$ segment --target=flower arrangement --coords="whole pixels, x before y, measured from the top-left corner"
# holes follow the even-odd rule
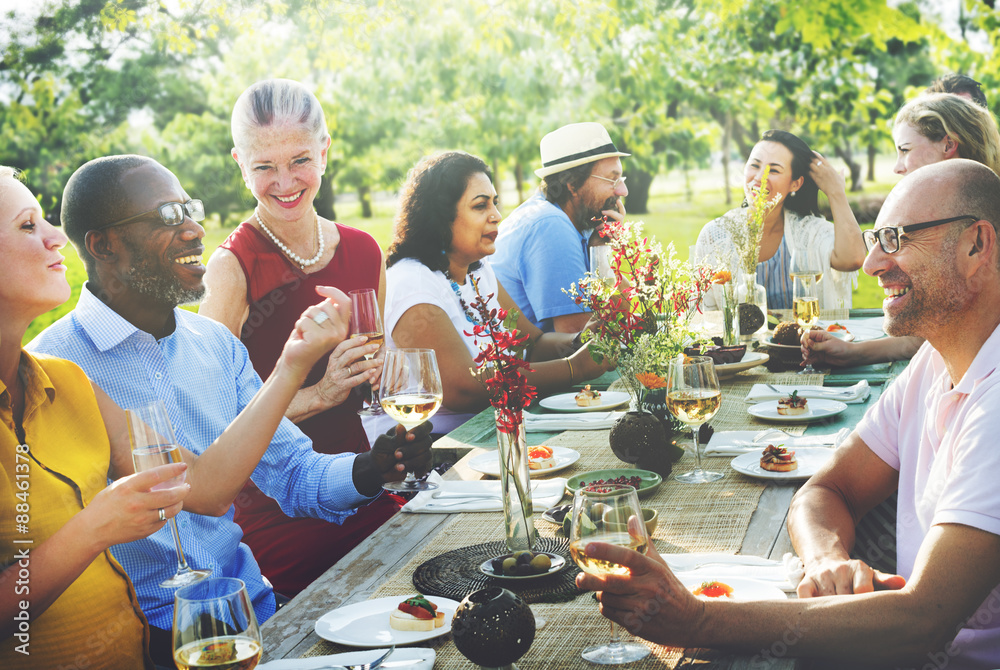
[[[730,274],[739,268],[745,273],[755,273],[759,261],[760,247],[763,230],[764,220],[769,212],[777,206],[781,198],[780,194],[769,200],[768,182],[770,166],[765,166],[761,179],[761,185],[753,198],[749,199],[748,206],[733,213],[727,213],[722,220],[722,225],[730,237],[735,248],[735,255],[738,267],[729,267]]]
[[[484,298],[480,292],[477,279],[469,274],[476,296],[469,308],[479,316],[479,321],[475,322],[472,333],[480,347],[480,352],[474,360],[479,370],[472,373],[485,385],[490,403],[498,413],[498,429],[508,433],[517,432],[523,410],[529,406],[537,394],[536,388],[528,383],[523,371],[530,370],[530,365],[523,357],[528,334],[521,336],[515,327],[518,313],[500,308],[490,308],[488,302],[495,294],[489,294]]]
[[[529,363],[524,358],[528,334],[521,335],[516,328],[517,312],[488,306],[493,294],[482,297],[476,277],[469,275],[476,296],[469,308],[479,319],[473,319],[473,335],[481,352],[473,359],[477,367],[472,373],[486,388],[490,403],[495,410],[502,498],[505,516],[506,544],[511,551],[532,549],[538,535],[532,519],[533,513],[528,466],[528,456],[523,427],[523,410],[530,405],[536,394],[536,388],[528,383],[525,371],[530,371]]]
[[[591,272],[566,291],[580,305],[587,305],[598,324],[593,332],[585,331],[585,339],[589,339],[591,355],[598,361],[608,358],[617,365],[621,379],[640,406],[644,387],[637,375],[666,370],[667,361],[679,352],[693,336],[687,325],[701,298],[711,285],[712,273],[706,268],[693,269],[678,259],[672,243],[665,248],[644,234],[642,222],[610,221],[600,234],[608,240],[614,281],[606,283]]]

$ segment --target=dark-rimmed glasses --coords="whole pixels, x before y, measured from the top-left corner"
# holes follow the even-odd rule
[[[593,174],[589,177],[597,178],[608,182],[612,184],[613,190],[617,189],[619,185],[624,185],[626,179],[625,175],[613,180],[609,178]]]
[[[156,208],[101,227],[100,229],[105,229],[130,223],[144,218],[154,213],[158,213],[163,224],[167,226],[177,226],[183,223],[186,215],[196,222],[204,221],[205,211],[203,201],[193,198],[185,203],[173,202],[165,203]]]
[[[883,252],[890,254],[896,253],[901,246],[900,236],[905,233],[909,233],[963,220],[978,221],[978,217],[970,215],[963,215],[944,219],[901,226],[888,226],[873,230],[864,230],[862,235],[867,251],[871,251],[877,240]]]

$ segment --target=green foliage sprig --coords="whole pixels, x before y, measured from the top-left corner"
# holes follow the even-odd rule
[[[739,269],[746,273],[755,273],[759,258],[764,221],[768,213],[777,206],[781,199],[780,194],[769,200],[768,182],[770,166],[765,166],[761,179],[761,185],[754,197],[749,199],[748,207],[723,215],[722,225],[729,235],[734,245]],[[737,268],[729,268],[731,272]]]

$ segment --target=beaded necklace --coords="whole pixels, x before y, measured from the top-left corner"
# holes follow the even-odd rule
[[[309,260],[304,259],[292,251],[276,237],[277,236],[263,224],[256,209],[254,210],[254,216],[258,224],[261,228],[270,238],[288,257],[299,265],[301,269],[314,265],[323,255],[325,248],[325,244],[320,220],[317,214],[316,218],[319,249],[315,256]]]
[[[453,278],[449,270],[444,270],[444,275],[449,281],[453,291],[458,299],[463,310],[466,318],[470,323],[478,325],[483,325],[475,319],[475,315],[463,298],[459,285]]]

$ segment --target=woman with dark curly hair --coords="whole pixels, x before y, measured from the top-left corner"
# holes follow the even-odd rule
[[[444,403],[434,419],[435,431],[446,433],[489,404],[484,388],[469,372],[478,349],[469,333],[479,318],[470,307],[476,296],[469,277],[476,277],[482,296],[493,294],[490,306],[512,310],[517,307],[500,284],[486,258],[494,253],[500,215],[490,169],[481,159],[463,152],[453,151],[423,158],[409,173],[403,189],[388,260],[385,325],[388,347],[435,349],[443,383]],[[594,362],[585,347],[574,347],[574,334],[543,333],[519,313],[516,328],[529,335],[529,348],[533,371],[528,373],[529,381],[544,393],[599,376],[605,369]]]

